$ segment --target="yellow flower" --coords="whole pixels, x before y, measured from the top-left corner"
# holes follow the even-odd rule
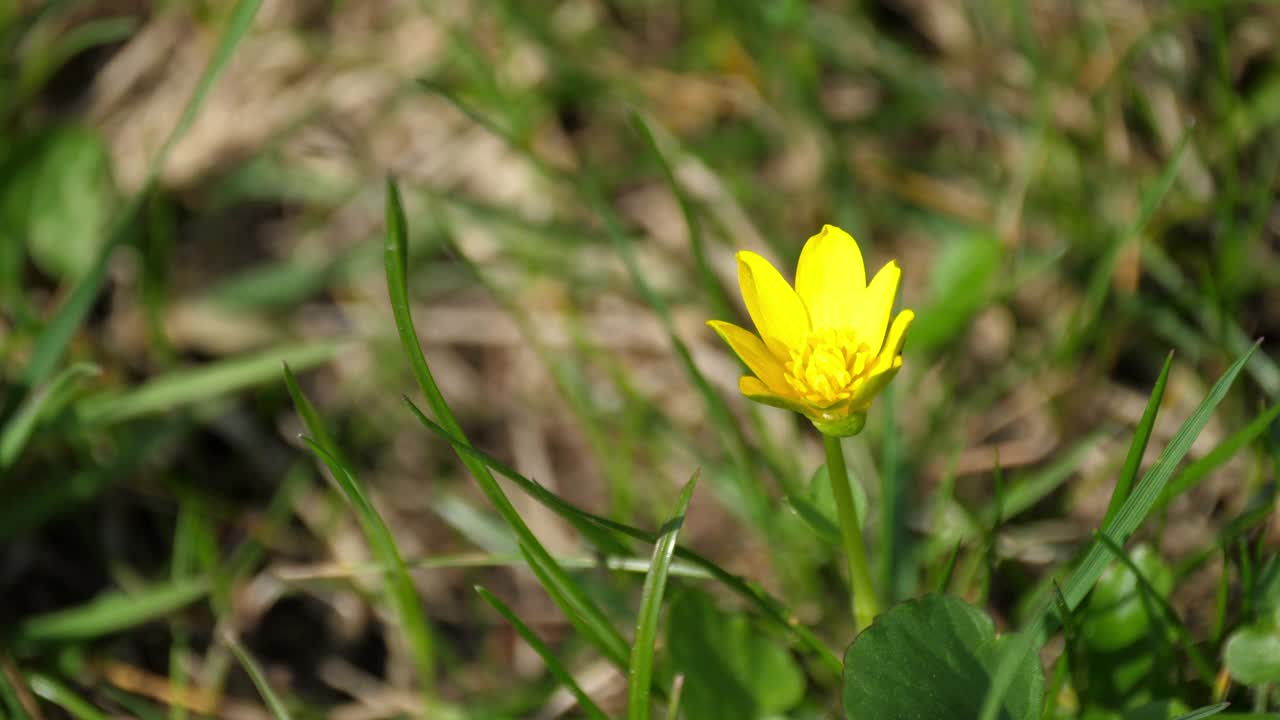
[[[716,320],[707,322],[754,373],[739,378],[740,391],[752,400],[802,413],[824,434],[836,436],[856,435],[862,429],[870,403],[902,366],[901,346],[915,313],[903,309],[889,324],[901,272],[896,262],[887,263],[868,284],[862,256],[855,240],[847,232],[827,224],[820,233],[808,239],[799,259],[794,289],[768,261],[754,252],[742,251],[737,254],[740,289],[759,336],[733,324]]]

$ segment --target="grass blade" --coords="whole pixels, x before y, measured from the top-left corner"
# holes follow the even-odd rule
[[[484,464],[462,452],[458,454],[486,496],[516,535],[522,550],[529,556],[531,566],[555,601],[567,613],[582,613],[581,617],[570,616],[576,627],[594,628],[597,633],[588,637],[606,657],[621,669],[626,669],[628,652],[627,644],[618,631],[609,624],[603,613],[576,582],[561,568],[524,522]],[[465,435],[434,379],[419,343],[408,300],[407,277],[407,225],[397,186],[393,180],[387,179],[385,260],[388,289],[396,326],[403,350],[416,380],[434,414],[439,419],[446,438],[465,442]]]
[[[1206,397],[1184,422],[1160,456],[1109,523],[1101,530],[1121,547],[1151,511],[1168,484],[1177,466],[1181,462],[1227,392],[1258,347],[1260,340],[1232,364],[1212,387]],[[982,707],[981,720],[995,720],[1003,699],[1019,666],[1043,639],[1052,619],[1053,606],[1046,606],[1036,617],[1027,631],[1022,632],[1000,657]],[[1082,562],[1072,574],[1063,593],[1067,606],[1073,610],[1078,607],[1105,569],[1109,553],[1101,543],[1095,540]]]
[[[309,436],[343,465],[349,465],[313,404],[301,389],[293,370],[287,359],[281,363],[287,389],[295,408]]]
[[[640,612],[632,648],[629,672],[628,720],[649,720],[649,700],[657,629],[668,573],[681,529],[698,477],[696,472],[685,486],[678,499],[674,510],[654,548],[650,569],[645,579],[640,602]]]
[[[673,679],[672,688],[666,709],[665,720],[678,720],[680,707],[680,702],[685,681],[685,674],[679,674]]]
[[[1244,428],[1229,436],[1202,458],[1188,465],[1169,485],[1156,503],[1155,510],[1162,509],[1179,496],[1195,487],[1214,469],[1231,458],[1235,453],[1258,437],[1268,429],[1280,414],[1280,404],[1276,404],[1264,411]]]
[[[247,356],[235,357],[205,366],[175,371],[151,380],[136,388],[121,392],[106,393],[86,398],[78,404],[77,412],[81,422],[88,424],[107,424],[120,422],[210,400],[245,388],[274,380],[282,362],[304,367],[312,367],[330,361],[341,348],[341,343],[319,342],[277,348]]]
[[[539,637],[504,603],[482,586],[476,586],[475,590],[483,599],[508,621],[517,632],[541,657],[552,675],[578,699],[579,706],[586,715],[594,720],[608,720],[608,716],[602,711],[580,686],[572,675]]]
[[[1137,427],[1123,466],[1118,477],[1103,520],[1104,528],[1111,521],[1131,492],[1132,484],[1136,478],[1148,443],[1151,435],[1167,383],[1173,357],[1173,353],[1169,352]]]
[[[1213,705],[1200,708],[1190,713],[1179,716],[1176,720],[1201,720],[1218,714],[1230,706],[1230,702],[1222,702]]]
[[[86,363],[78,363],[63,370],[49,383],[48,387],[27,397],[0,432],[0,470],[8,469],[17,458],[39,424],[51,415],[58,413],[68,400],[71,393],[82,379],[100,374],[101,370],[97,366]]]
[[[114,224],[108,238],[88,273],[80,280],[37,339],[29,361],[20,378],[19,392],[24,392],[44,382],[58,364],[71,338],[88,313],[106,278],[109,261],[116,248],[123,243],[141,211],[144,200],[166,163],[174,147],[190,128],[214,85],[225,69],[236,48],[246,34],[263,0],[239,0],[233,9],[215,51],[185,106],[179,120],[150,164],[143,187],[135,194]]]
[[[423,425],[450,444],[460,456],[477,462],[509,479],[532,498],[568,520],[585,520],[624,536],[652,543],[657,541],[659,534],[611,520],[580,508],[564,500],[534,481],[466,442],[450,435],[443,427],[428,418],[410,401],[406,400],[411,410]],[[676,546],[675,555],[705,570],[719,582],[754,605],[784,630],[792,635],[833,671],[839,672],[843,665],[841,660],[806,627],[793,621],[794,615],[778,600],[744,579],[725,570],[710,560],[693,551]]]
[[[676,199],[685,222],[696,269],[703,286],[711,302],[711,308],[717,317],[732,317],[736,312],[729,297],[707,258],[706,243],[695,207],[675,176],[649,124],[634,110],[630,115],[631,123],[644,140],[660,168],[665,181]]]
[[[53,642],[67,642],[90,639],[117,632],[158,619],[187,605],[204,596],[209,591],[209,583],[202,579],[185,579],[179,581],[156,584],[136,593],[112,592],[101,595],[86,604],[33,617],[19,623],[13,636],[19,643]]]
[[[303,438],[309,448],[328,468],[344,496],[356,512],[357,518],[374,553],[387,571],[387,593],[399,617],[416,664],[422,691],[428,702],[434,685],[434,661],[432,637],[416,590],[390,531],[364,492],[358,480],[346,464],[340,461],[311,438]]]
[[[49,702],[60,707],[77,720],[108,720],[108,716],[96,708],[60,681],[45,674],[35,673],[30,676],[29,681],[30,687],[35,694]]]
[[[292,720],[290,713],[271,687],[267,680],[264,672],[246,648],[229,632],[224,634],[223,641],[235,656],[251,680],[266,704],[268,709],[275,720]]]

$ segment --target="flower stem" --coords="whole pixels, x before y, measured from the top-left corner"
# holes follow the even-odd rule
[[[858,520],[849,483],[849,478],[840,438],[823,435],[827,461],[828,473],[831,483],[843,539],[844,550],[847,558],[851,587],[851,604],[856,630],[860,632],[867,627],[879,612],[879,601],[868,568],[862,532]]]

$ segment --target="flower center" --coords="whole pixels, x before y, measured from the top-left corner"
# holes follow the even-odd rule
[[[856,391],[873,359],[868,345],[864,342],[858,342],[852,330],[823,329],[811,331],[799,348],[792,349],[790,358],[785,365],[785,379],[803,400],[821,408],[827,408],[850,399]]]

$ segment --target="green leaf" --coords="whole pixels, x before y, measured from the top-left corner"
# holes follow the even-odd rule
[[[1276,612],[1273,616],[1264,618],[1231,634],[1227,641],[1224,651],[1224,663],[1234,679],[1249,686],[1280,682],[1280,612]]]
[[[109,155],[101,138],[88,128],[61,125],[30,141],[33,146],[22,154],[22,163],[0,194],[0,229],[13,238],[25,238],[29,255],[38,268],[50,276],[64,280],[76,280],[87,272],[107,238],[106,232],[117,199],[111,180]]]
[[[667,639],[673,666],[686,677],[682,700],[685,716],[692,719],[721,718],[747,720],[784,712],[802,700],[805,688],[804,675],[788,651],[754,629],[748,616],[722,613],[709,597],[699,592],[689,591],[678,595],[671,608],[668,622]]]
[[[646,576],[642,591],[639,616],[632,649],[628,674],[628,720],[649,720],[649,698],[658,622],[668,574],[686,512],[699,476],[695,473],[685,486],[678,499],[674,510],[654,548],[649,571]]]
[[[1011,638],[996,639],[992,622],[982,611],[958,599],[943,595],[931,595],[898,605],[879,617],[849,648],[845,661],[843,702],[847,720],[970,720],[978,715],[986,690],[990,687],[999,649]],[[1031,720],[1040,717],[1045,682],[1039,662],[1031,661],[1020,666],[998,710],[1002,720]]]
[[[1079,617],[1082,638],[1092,648],[1102,651],[1117,650],[1128,646],[1148,635],[1152,630],[1152,624],[1160,619],[1143,600],[1138,577],[1121,562],[1114,562],[1103,571]],[[1157,553],[1145,544],[1136,547],[1128,554],[1155,591],[1166,597],[1173,587],[1173,574]]]

